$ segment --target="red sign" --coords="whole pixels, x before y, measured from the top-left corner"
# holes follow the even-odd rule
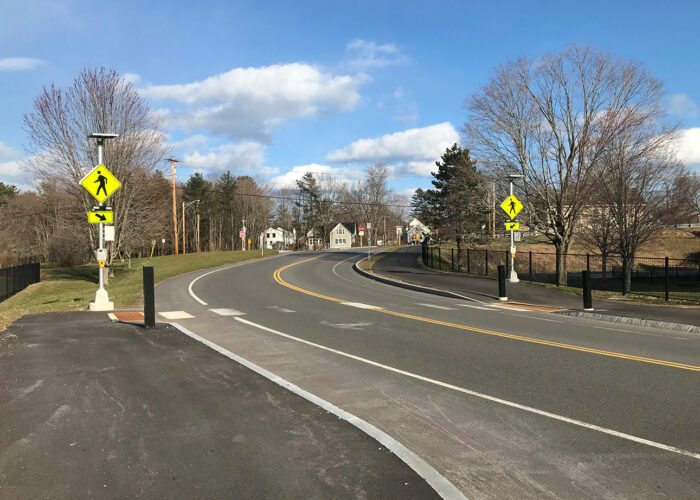
[[[364,226],[359,226],[359,231],[363,232],[364,230]]]
[[[240,233],[240,237],[243,238],[245,237],[245,231],[241,230]]]

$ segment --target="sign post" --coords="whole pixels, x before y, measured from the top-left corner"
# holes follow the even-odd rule
[[[510,184],[510,195],[500,206],[509,217],[511,221],[506,223],[506,229],[509,230],[511,243],[510,246],[511,260],[509,281],[513,283],[519,281],[516,270],[515,271],[514,261],[516,250],[514,240],[514,232],[519,229],[519,224],[515,219],[518,213],[522,210],[523,206],[521,202],[513,194],[513,179],[522,178],[523,174],[511,174],[507,176]]]
[[[102,209],[105,201],[122,185],[103,164],[103,154],[104,144],[106,140],[117,138],[118,134],[94,133],[87,137],[97,139],[98,153],[98,165],[79,182],[100,204]],[[99,267],[99,286],[95,296],[95,300],[89,304],[89,310],[94,311],[110,311],[114,309],[114,303],[109,300],[108,294],[104,287],[104,277],[107,255],[104,246],[104,221],[99,220],[101,217],[95,216],[98,220],[98,231],[99,235],[98,242],[97,258]],[[107,219],[104,209],[99,212]]]

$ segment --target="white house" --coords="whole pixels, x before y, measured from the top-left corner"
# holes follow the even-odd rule
[[[407,231],[407,236],[408,244],[413,244],[422,243],[426,236],[431,235],[431,230],[416,218],[415,218],[409,223]]]
[[[295,242],[293,233],[284,229],[277,227],[279,228],[269,227],[265,233],[265,245],[267,249],[286,249]]]
[[[356,230],[355,229],[355,224],[347,223],[343,224],[339,223],[331,230],[329,238],[329,248],[349,248],[353,245]]]

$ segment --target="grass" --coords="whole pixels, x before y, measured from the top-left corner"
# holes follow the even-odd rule
[[[358,262],[358,267],[363,270],[368,271],[372,271],[374,263],[375,263],[384,257],[389,253],[396,251],[400,247],[390,247],[383,250],[379,253],[373,255],[368,259],[364,259]]]
[[[86,310],[94,297],[98,281],[98,274],[96,264],[90,264],[66,268],[59,267],[49,264],[41,267],[41,282],[30,286],[0,304],[0,330],[25,314],[42,312]],[[142,305],[143,297],[142,266],[152,264],[156,283],[193,271],[259,258],[262,256],[258,251],[228,252],[206,252],[138,259],[114,263],[114,277],[109,278],[109,284],[105,286],[116,309],[134,308]],[[277,251],[265,250],[265,256],[276,255]]]

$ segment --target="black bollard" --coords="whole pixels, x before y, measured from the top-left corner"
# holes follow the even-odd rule
[[[590,282],[590,271],[582,271],[582,277],[583,299],[583,307],[585,311],[589,311],[593,310],[591,289]]]
[[[507,301],[508,299],[506,295],[506,270],[504,265],[500,265],[497,267],[498,275],[498,282],[499,296],[499,300],[503,301]]]
[[[143,276],[144,298],[144,323],[146,328],[153,328],[155,325],[155,305],[154,282],[154,271],[152,266],[143,266]]]

